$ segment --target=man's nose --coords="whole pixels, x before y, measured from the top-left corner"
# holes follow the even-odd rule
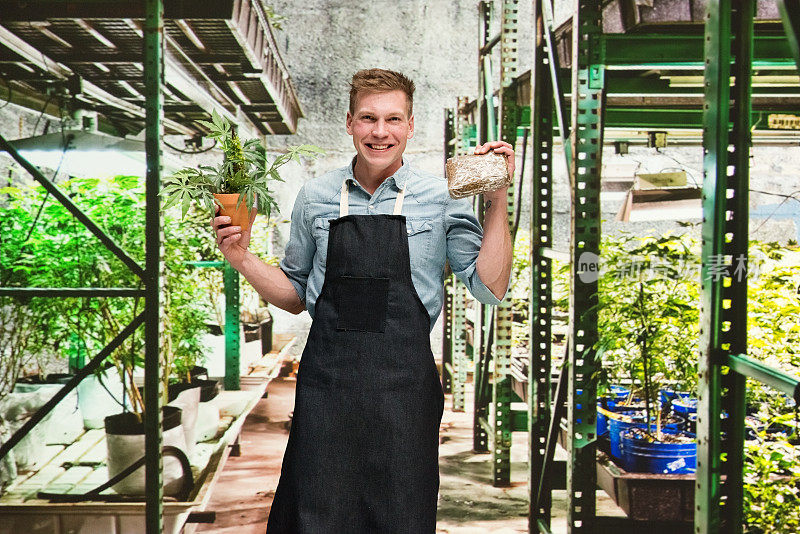
[[[374,125],[372,134],[377,137],[381,137],[385,136],[387,132],[386,125],[385,121],[381,120],[377,120]]]

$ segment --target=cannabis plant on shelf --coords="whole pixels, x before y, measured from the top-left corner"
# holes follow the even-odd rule
[[[187,167],[166,178],[161,195],[165,198],[164,209],[179,204],[184,218],[194,200],[213,216],[219,206],[222,214],[231,216],[233,224],[249,228],[250,212],[255,208],[268,217],[277,206],[269,186],[270,180],[282,181],[277,169],[292,160],[299,162],[301,157],[315,157],[324,150],[312,145],[291,146],[288,151],[269,162],[265,148],[258,139],[241,140],[232,124],[225,118],[213,112],[211,121],[199,121],[210,130],[208,136],[216,141],[224,154],[223,162],[215,167],[209,166]]]
[[[681,390],[694,391],[697,378],[696,362],[697,342],[699,335],[699,276],[694,242],[688,234],[679,236],[667,234],[660,237],[637,238],[629,235],[603,240],[603,258],[605,269],[599,281],[598,332],[597,351],[610,375],[615,378],[629,377],[633,384],[641,385],[640,396],[644,399],[649,422],[651,406],[655,406],[660,388],[667,384],[674,384]]]

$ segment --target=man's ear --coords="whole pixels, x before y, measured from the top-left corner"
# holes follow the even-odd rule
[[[352,128],[352,124],[353,118],[350,112],[348,110],[346,118],[346,130],[349,135],[353,135]]]
[[[409,120],[409,131],[407,135],[407,139],[409,139],[413,138],[414,134],[414,115],[412,114]]]

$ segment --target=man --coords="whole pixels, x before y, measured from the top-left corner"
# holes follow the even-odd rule
[[[306,183],[298,194],[292,214],[290,237],[280,269],[267,265],[246,249],[251,236],[237,227],[219,228],[231,220],[217,216],[213,222],[220,250],[269,303],[295,313],[308,309],[313,321],[298,373],[294,415],[281,475],[266,531],[271,534],[435,533],[438,484],[438,434],[444,399],[428,336],[441,309],[444,260],[480,301],[496,305],[506,293],[511,270],[511,244],[507,221],[506,189],[484,195],[486,208],[483,233],[467,200],[451,200],[444,180],[411,168],[402,158],[408,140],[414,136],[413,82],[398,72],[370,68],[353,75],[346,126],[357,153],[351,165]],[[514,171],[514,151],[508,143],[492,141],[475,149],[476,155],[492,150],[507,156],[510,173]]]

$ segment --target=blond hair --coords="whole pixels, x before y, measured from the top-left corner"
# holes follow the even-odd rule
[[[411,117],[413,106],[413,94],[415,90],[415,85],[413,81],[401,73],[389,70],[375,68],[360,70],[354,74],[350,83],[350,92],[349,109],[351,114],[355,114],[355,108],[357,96],[361,93],[380,93],[398,90],[403,91],[407,98],[407,108],[408,116]]]

